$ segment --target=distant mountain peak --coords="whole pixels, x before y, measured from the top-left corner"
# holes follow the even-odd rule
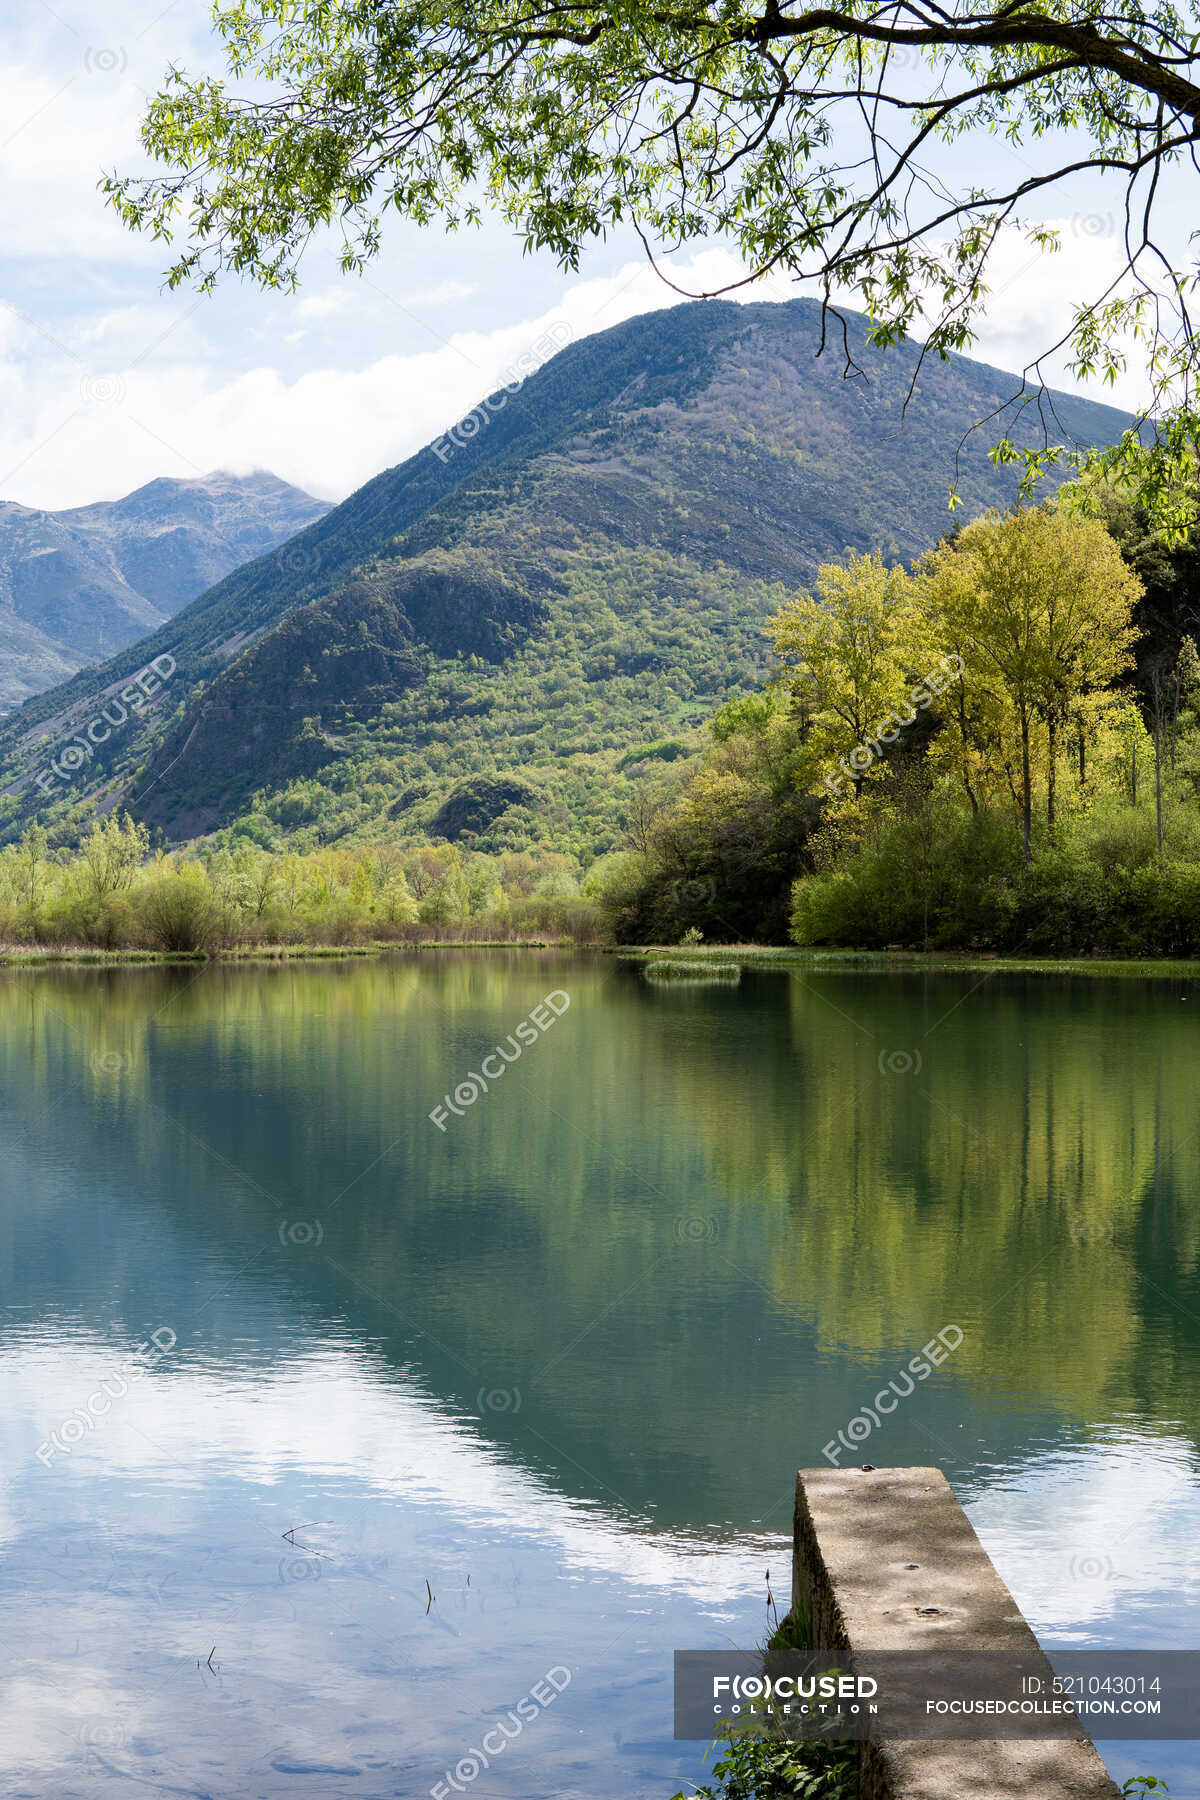
[[[53,511],[0,501],[0,625],[10,621],[0,636],[0,710],[143,637],[229,571],[284,542],[326,512],[329,506],[263,469],[243,477],[220,469],[200,478],[157,477],[118,499]]]

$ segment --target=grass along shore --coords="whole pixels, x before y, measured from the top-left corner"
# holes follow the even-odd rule
[[[736,961],[744,969],[796,969],[814,973],[893,972],[958,973],[1073,974],[1112,976],[1172,977],[1200,980],[1200,959],[1174,959],[1091,957],[1007,957],[992,953],[897,951],[818,950],[748,944],[714,944],[697,947],[630,945],[604,946],[604,952],[635,963],[668,957],[672,962],[693,961],[701,968],[706,962],[723,965]]]
[[[599,945],[581,946],[569,938],[485,939],[437,938],[409,940],[390,939],[367,943],[328,944],[304,943],[256,944],[183,951],[128,947],[108,950],[85,945],[0,944],[0,968],[33,968],[53,966],[117,966],[231,964],[376,958],[390,954],[443,949],[572,951],[602,949]]]
[[[728,975],[733,968],[818,973],[923,973],[1076,975],[1200,980],[1200,959],[1002,957],[994,954],[898,951],[809,950],[749,944],[691,946],[586,944],[568,937],[489,938],[440,936],[339,944],[302,943],[256,944],[183,951],[142,948],[101,949],[94,946],[0,943],[0,969],[63,966],[120,966],[225,964],[360,959],[438,950],[531,951],[602,955],[643,966],[667,960],[676,976],[686,976],[689,963],[697,974]]]

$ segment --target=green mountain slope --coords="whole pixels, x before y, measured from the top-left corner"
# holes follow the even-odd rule
[[[328,505],[264,471],[241,477],[218,471],[196,480],[157,479],[119,500],[51,512],[0,502],[0,710],[64,679],[84,664],[98,662],[147,634],[232,569],[277,546],[329,510]]]
[[[909,559],[947,528],[947,492],[962,434],[1009,400],[1016,378],[962,358],[927,366],[902,424],[916,350],[869,351],[862,320],[850,320],[850,344],[867,375],[848,380],[840,354],[817,356],[819,307],[799,300],[785,305],[693,304],[645,316],[567,347],[512,396],[494,396],[475,430],[384,473],[274,554],[236,571],[131,650],[30,703],[0,727],[0,770],[9,836],[36,810],[65,837],[98,805],[127,804],[174,840],[233,825],[264,841],[320,842],[348,836],[459,837],[493,849],[547,841],[586,852],[607,847],[646,774],[696,746],[702,719],[727,696],[759,679],[764,661],[763,623],[782,595],[850,545]],[[69,780],[36,783],[48,754],[156,656],[178,665],[152,706],[82,752]],[[958,479],[968,513],[1013,499],[1016,476],[993,468],[979,433],[958,458]],[[1110,441],[1127,423],[1115,410],[1058,395],[1059,426],[1084,443]],[[1014,437],[1037,437],[1033,410],[1007,421]]]

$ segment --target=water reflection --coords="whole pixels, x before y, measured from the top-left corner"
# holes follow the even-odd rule
[[[29,1465],[28,1446],[54,1422],[75,1415],[130,1349],[69,1328],[13,1335],[0,1352],[6,1468],[22,1471],[5,1492],[7,1702],[26,1724],[3,1740],[8,1792],[58,1771],[57,1792],[101,1793],[140,1780],[182,1792],[286,1792],[301,1773],[313,1793],[422,1793],[477,1740],[490,1713],[510,1705],[552,1666],[570,1671],[560,1708],[490,1780],[489,1793],[560,1793],[560,1763],[611,1756],[631,1731],[659,1793],[695,1760],[661,1729],[669,1694],[656,1636],[665,1627],[684,1638],[744,1626],[763,1580],[762,1546],[656,1534],[551,1490],[486,1442],[475,1423],[448,1415],[421,1387],[349,1342],[311,1342],[271,1364],[180,1355],[160,1360],[48,1469]]]
[[[953,1321],[963,1343],[870,1437],[870,1460],[945,1467],[1029,1617],[1059,1642],[1194,1643],[1200,1212],[1193,989],[1176,984],[771,975],[730,990],[663,991],[604,961],[448,955],[365,966],[13,974],[0,981],[3,1300],[5,1631],[11,1791],[97,1794],[124,1791],[421,1794],[551,1665],[572,1670],[561,1697],[486,1776],[492,1794],[666,1794],[700,1757],[668,1740],[670,1648],[759,1635],[766,1566],[784,1589],[792,1480],[925,1341]],[[462,1118],[437,1131],[427,1113],[552,987],[571,993],[571,1011]],[[156,1327],[176,1338],[91,1425],[87,1399]],[[81,1435],[47,1464],[37,1448],[83,1408]],[[1113,1767],[1166,1765],[1123,1747]]]

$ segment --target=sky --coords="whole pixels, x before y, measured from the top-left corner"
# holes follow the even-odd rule
[[[330,249],[311,250],[298,295],[270,294],[231,279],[212,296],[164,289],[164,247],[124,229],[96,189],[101,172],[145,168],[137,128],[169,63],[216,73],[222,65],[205,0],[107,0],[103,8],[70,0],[9,0],[0,30],[0,500],[54,509],[117,497],[158,476],[195,477],[216,468],[266,468],[324,498],[337,501],[378,471],[405,459],[552,347],[680,299],[648,266],[635,238],[612,240],[591,250],[578,274],[565,274],[549,256],[531,256],[502,221],[456,235],[396,220],[366,277],[342,276]],[[1072,297],[1097,285],[1116,261],[1115,218],[1098,191],[1078,195],[1059,257],[1038,257],[1015,236],[1004,244],[994,276],[991,318],[973,353],[1005,368],[1021,368],[1066,326]],[[708,292],[742,273],[730,249],[713,244],[673,264],[673,277],[690,292]],[[1136,406],[1141,394],[1133,377],[1116,389],[1093,389],[1094,397]],[[777,279],[737,298],[786,299],[803,290]]]

